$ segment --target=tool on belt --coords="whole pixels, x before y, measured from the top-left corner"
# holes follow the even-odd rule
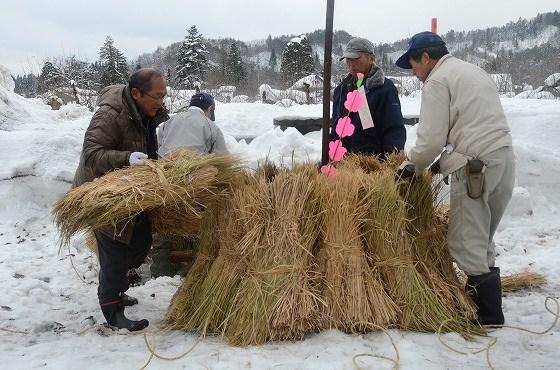
[[[475,199],[480,198],[483,192],[484,188],[484,174],[486,170],[486,166],[482,160],[476,159],[471,159],[470,161],[469,159],[465,168],[467,177],[467,193],[470,198]]]

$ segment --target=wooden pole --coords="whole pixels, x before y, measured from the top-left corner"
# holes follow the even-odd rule
[[[323,79],[324,83],[323,90],[323,123],[322,128],[323,132],[322,139],[322,159],[321,161],[322,165],[326,165],[329,161],[328,150],[330,126],[330,120],[331,116],[330,112],[331,88],[331,75],[332,53],[333,28],[334,10],[334,0],[327,0],[327,2],[325,36],[324,51],[324,68]]]

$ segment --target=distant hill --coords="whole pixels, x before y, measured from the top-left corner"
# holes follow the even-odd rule
[[[542,85],[545,78],[551,74],[560,71],[560,12],[556,12],[540,14],[529,20],[521,18],[514,22],[510,22],[505,25],[470,31],[460,31],[452,30],[441,36],[447,41],[450,52],[456,56],[482,67],[490,73],[504,73],[511,74],[514,85],[530,84],[535,86]],[[213,68],[219,68],[225,57],[224,51],[234,40],[239,45],[254,81],[248,81],[255,89],[259,83],[267,82],[273,84],[280,82],[274,72],[278,72],[281,60],[282,51],[286,44],[294,35],[283,35],[275,38],[269,35],[266,39],[248,42],[243,42],[228,38],[206,40],[209,52],[209,59]],[[375,45],[378,62],[389,74],[396,75],[407,74],[394,65],[394,60],[405,50],[408,40],[404,39],[389,43],[383,43]],[[164,71],[174,72],[176,55],[179,44],[178,42],[152,52],[139,55],[137,62],[142,65],[153,65]],[[333,45],[333,76],[337,77],[345,73],[345,65],[337,60],[342,53],[343,47],[353,36],[344,30],[334,32]],[[322,63],[324,50],[324,30],[317,30],[304,35],[310,40],[316,58]],[[278,62],[276,71],[269,70],[270,55],[274,49]],[[207,78],[209,85],[220,82],[213,79],[211,70]]]
[[[460,58],[480,66],[492,74],[505,75],[514,87],[515,92],[519,92],[529,85],[534,87],[543,86],[545,78],[560,71],[560,13],[556,11],[539,15],[529,20],[520,18],[505,25],[470,31],[452,30],[442,35],[451,53]],[[287,43],[293,38],[300,35],[284,35],[275,37],[269,36],[263,39],[244,42],[230,38],[212,39],[204,39],[208,51],[209,69],[205,77],[205,88],[214,88],[227,84],[223,81],[227,52],[233,41],[237,43],[246,67],[248,79],[245,87],[237,93],[255,96],[258,92],[258,88],[263,82],[277,88],[287,88],[280,77],[280,69],[282,53]],[[140,55],[136,60],[129,61],[131,71],[137,66],[153,66],[163,71],[172,83],[174,81],[176,58],[181,39],[174,43]],[[377,61],[390,76],[405,76],[411,74],[396,67],[393,62],[406,48],[408,39],[404,39],[388,43],[380,43],[375,45]],[[339,61],[344,45],[354,36],[343,30],[339,30],[334,33],[333,42],[333,81],[337,83],[346,72],[345,63]],[[305,35],[311,43],[315,65],[315,73],[321,74],[324,51],[324,30],[316,30]],[[26,96],[35,96],[36,75],[14,77],[16,84],[16,92]],[[271,58],[274,54],[278,63],[271,65]]]

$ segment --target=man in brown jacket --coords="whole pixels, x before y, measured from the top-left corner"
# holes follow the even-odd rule
[[[441,154],[439,160],[431,168],[451,177],[450,204],[450,216],[448,230],[448,248],[459,268],[468,273],[467,292],[472,298],[477,307],[477,320],[480,324],[499,325],[504,323],[502,308],[500,270],[495,265],[495,248],[493,237],[512,195],[515,176],[514,156],[510,131],[494,81],[483,69],[449,55],[443,40],[435,33],[423,32],[413,36],[409,42],[409,50],[396,61],[397,66],[411,70],[423,82],[421,108],[416,144],[408,153],[408,159],[400,166],[400,174],[411,175],[422,172]]]
[[[169,118],[162,103],[166,93],[166,85],[161,73],[151,68],[138,69],[131,77],[127,85],[117,85],[105,87],[100,93],[97,104],[99,108],[95,113],[85,134],[82,152],[78,168],[75,175],[73,186],[77,186],[90,181],[112,170],[128,166],[142,166],[146,158],[157,159],[157,143],[155,132],[157,125]],[[98,246],[98,253],[100,266],[98,296],[103,314],[110,326],[134,331],[143,329],[149,325],[147,320],[130,320],[124,316],[124,307],[138,303],[138,300],[123,293],[128,289],[127,270],[141,266],[148,253],[152,242],[151,226],[145,214],[141,214],[129,222],[115,227],[109,226],[94,230]]]

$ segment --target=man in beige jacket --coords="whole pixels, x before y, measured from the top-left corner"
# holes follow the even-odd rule
[[[479,67],[460,60],[449,54],[443,40],[436,33],[422,32],[412,37],[409,43],[409,49],[395,62],[400,68],[409,69],[423,82],[420,116],[416,144],[408,154],[408,160],[401,165],[399,172],[404,177],[420,173],[432,164],[431,169],[451,177],[450,206],[450,216],[448,232],[448,244],[450,252],[459,267],[467,273],[468,279],[466,288],[477,307],[477,321],[483,325],[501,325],[504,321],[502,306],[499,268],[495,267],[495,248],[493,237],[512,195],[515,173],[511,135],[495,84],[489,75]]]

